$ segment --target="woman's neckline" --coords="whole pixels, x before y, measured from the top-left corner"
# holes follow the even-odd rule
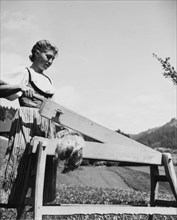
[[[28,66],[29,69],[38,74],[42,75],[46,76],[45,75],[42,71],[41,73],[36,71],[30,66],[29,68]]]

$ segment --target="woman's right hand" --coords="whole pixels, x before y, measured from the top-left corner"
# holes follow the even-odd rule
[[[16,84],[12,85],[5,82],[1,80],[0,81],[0,98],[7,98],[9,96],[19,92],[20,90],[26,97],[30,97],[32,98],[34,94],[34,91],[32,90],[33,89],[25,85],[22,84],[18,85],[20,84]]]
[[[34,92],[33,89],[25,85],[21,85],[20,88],[23,94],[27,97],[31,98],[34,96]]]

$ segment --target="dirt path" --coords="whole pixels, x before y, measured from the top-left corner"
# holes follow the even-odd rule
[[[107,167],[102,166],[92,167],[83,167],[83,166],[78,169],[72,172],[65,174],[63,174],[59,173],[58,176],[57,182],[61,184],[72,185],[91,186],[98,187],[102,187],[107,188],[105,187],[111,188],[130,189],[126,183],[124,182],[120,176],[108,170]]]

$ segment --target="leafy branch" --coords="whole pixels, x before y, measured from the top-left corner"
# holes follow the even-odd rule
[[[170,58],[170,57],[165,58],[165,60],[162,60],[164,59],[158,57],[157,55],[153,53],[153,56],[162,64],[163,70],[164,71],[163,74],[165,77],[166,78],[170,78],[175,86],[176,84],[177,86],[177,73],[175,69],[174,70],[174,66],[173,68],[169,62]]]

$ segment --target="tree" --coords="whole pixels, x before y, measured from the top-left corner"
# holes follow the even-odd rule
[[[16,110],[17,109],[11,108],[13,107],[9,108],[4,106],[0,106],[0,119],[1,121],[8,120],[12,120],[15,114]]]
[[[170,78],[173,82],[174,85],[177,85],[177,73],[175,69],[174,70],[174,66],[173,68],[169,62],[170,58],[170,57],[165,58],[165,60],[162,60],[164,59],[158,57],[157,55],[153,53],[153,56],[162,64],[163,70],[164,71],[163,74],[166,78]]]
[[[116,132],[121,134],[129,138],[130,138],[130,135],[123,132],[119,129],[117,130],[116,131]]]

